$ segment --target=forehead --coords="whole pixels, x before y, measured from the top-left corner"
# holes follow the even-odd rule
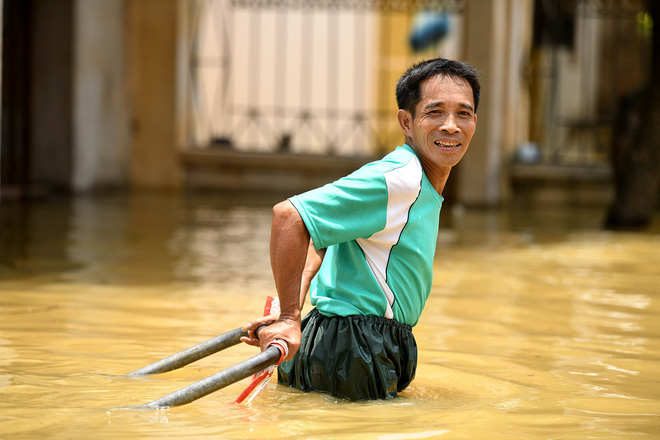
[[[421,83],[420,88],[421,95],[420,104],[431,101],[435,102],[450,103],[459,103],[468,104],[474,108],[474,99],[472,87],[464,78],[460,77],[441,75],[436,75],[425,80]]]

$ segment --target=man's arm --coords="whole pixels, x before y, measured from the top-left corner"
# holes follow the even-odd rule
[[[310,287],[311,281],[318,272],[322,263],[326,250],[325,248],[317,251],[312,240],[310,238],[305,265],[303,272],[301,283],[300,298],[300,308],[302,312],[306,299],[306,297]]]
[[[287,342],[289,349],[289,354],[285,360],[290,360],[297,351],[300,345],[301,332],[300,328],[301,316],[301,281],[306,262],[310,238],[309,234],[300,215],[291,202],[287,200],[276,205],[273,209],[273,219],[271,232],[270,249],[271,265],[280,303],[280,315],[278,320],[259,332],[259,345],[263,351],[275,339],[281,339]],[[249,331],[250,337],[241,339],[247,343],[255,344],[254,331],[260,324],[258,319],[243,328]]]

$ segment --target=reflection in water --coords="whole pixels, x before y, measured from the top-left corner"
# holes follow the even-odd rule
[[[415,333],[421,353],[417,377],[400,399],[374,402],[339,402],[327,395],[305,394],[272,384],[249,406],[230,405],[246,384],[236,384],[187,406],[157,411],[124,410],[124,406],[148,402],[256,354],[253,347],[237,346],[174,372],[136,380],[121,375],[240,325],[261,312],[265,296],[274,293],[269,264],[268,247],[272,203],[235,197],[137,195],[122,197],[81,198],[3,205],[0,211],[0,438],[353,438],[407,439],[426,438],[650,438],[660,436],[660,387],[660,307],[656,296],[660,279],[660,228],[637,234],[600,232],[601,210],[490,211],[450,210],[443,212],[432,294]]]
[[[261,208],[238,207],[225,211],[219,211],[205,205],[193,210],[194,222],[175,231],[168,243],[168,249],[175,255],[179,256],[173,269],[173,275],[179,279],[195,282],[202,288],[217,285],[241,285],[262,290],[269,287],[271,282],[268,248],[271,217],[270,211]]]

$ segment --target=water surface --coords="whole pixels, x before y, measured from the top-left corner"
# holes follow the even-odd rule
[[[256,354],[254,347],[237,346],[174,372],[138,379],[121,375],[243,324],[260,313],[266,296],[274,293],[269,264],[270,201],[231,197],[135,195],[34,201],[24,206],[5,202],[0,209],[0,438],[204,438],[465,439],[627,439],[660,437],[660,228],[657,222],[644,233],[618,233],[601,231],[602,208],[478,210],[443,210],[432,294],[415,333],[420,350],[417,377],[399,399],[373,402],[344,402],[323,394],[304,394],[272,383],[249,405],[231,404],[247,383],[238,383],[186,406],[154,411],[126,410],[126,406],[149,402]]]

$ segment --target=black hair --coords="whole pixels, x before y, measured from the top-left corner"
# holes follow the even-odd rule
[[[478,77],[479,73],[471,66],[464,62],[441,58],[437,58],[418,63],[407,70],[397,82],[396,91],[396,98],[399,109],[403,109],[409,111],[414,117],[415,113],[415,109],[421,98],[421,93],[420,86],[423,81],[434,76],[438,75],[463,78],[469,83],[472,88],[475,108],[475,113],[478,107],[480,99],[481,86]]]

